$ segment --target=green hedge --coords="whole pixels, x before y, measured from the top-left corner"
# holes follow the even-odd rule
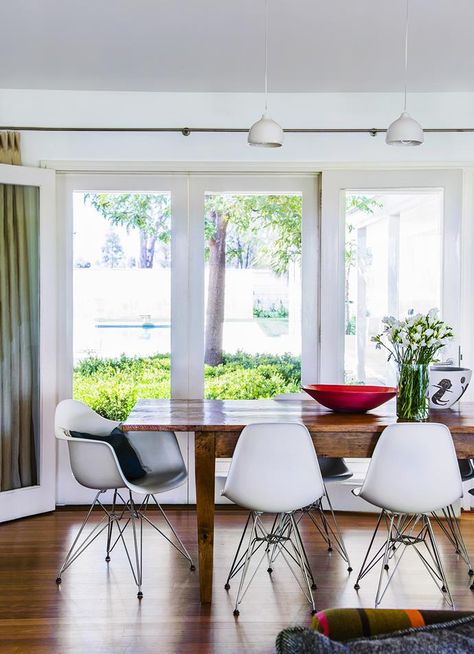
[[[156,355],[149,357],[121,357],[113,359],[103,359],[92,357],[82,360],[74,369],[74,398],[86,403],[103,416],[118,420],[125,420],[138,398],[170,398],[170,355]],[[281,356],[263,355],[251,355],[241,352],[234,355],[225,354],[223,364],[215,367],[205,366],[205,397],[209,399],[250,399],[269,398],[279,393],[298,392],[300,382],[300,359],[287,354]]]

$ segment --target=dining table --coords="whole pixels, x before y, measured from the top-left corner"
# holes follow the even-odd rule
[[[299,399],[282,401],[267,399],[250,400],[162,399],[139,399],[122,427],[126,431],[156,431],[195,432],[194,460],[195,466],[197,527],[200,597],[202,604],[212,602],[215,495],[215,462],[217,458],[231,457],[243,428],[250,423],[263,422],[271,423],[300,422],[309,429],[318,457],[339,457],[370,458],[381,433],[388,425],[397,422],[396,407],[394,400],[366,413],[335,413],[325,408],[312,399],[304,400]],[[431,411],[427,421],[446,424],[451,431],[458,459],[474,458],[474,403],[466,402],[457,405],[456,409]]]

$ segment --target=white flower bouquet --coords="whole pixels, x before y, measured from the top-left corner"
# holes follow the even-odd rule
[[[404,320],[398,320],[390,316],[383,319],[384,328],[382,332],[371,339],[379,350],[383,348],[388,351],[388,360],[394,360],[398,366],[399,372],[399,388],[397,400],[397,415],[401,418],[412,420],[424,420],[428,414],[428,400],[427,396],[428,382],[428,366],[435,360],[439,350],[447,344],[453,337],[453,329],[439,318],[439,310],[434,308],[425,315],[411,311]]]

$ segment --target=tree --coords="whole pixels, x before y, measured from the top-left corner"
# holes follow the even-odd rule
[[[286,195],[282,196],[270,195],[235,196],[223,195],[207,195],[205,206],[205,232],[207,244],[207,256],[209,265],[208,296],[206,312],[205,363],[214,366],[223,362],[223,334],[225,295],[225,277],[226,261],[235,261],[239,267],[245,267],[251,263],[266,262],[278,275],[287,272],[290,261],[296,260],[301,255],[301,226],[302,200],[300,196]]]
[[[167,246],[171,237],[171,205],[169,195],[165,194],[145,194],[141,193],[125,194],[113,194],[109,193],[93,194],[88,193],[84,197],[84,201],[94,207],[103,217],[114,225],[122,225],[128,229],[138,229],[140,237],[140,250],[138,260],[138,268],[153,268],[154,261],[157,245]],[[163,247],[163,255],[164,263],[167,263],[167,247]]]
[[[102,262],[106,267],[113,268],[119,267],[123,264],[124,254],[119,235],[111,229],[107,234],[105,242],[102,248]]]

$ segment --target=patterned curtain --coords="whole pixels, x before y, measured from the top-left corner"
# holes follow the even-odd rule
[[[38,437],[39,386],[38,381],[39,330],[39,256],[38,251],[39,229],[39,197],[37,188],[5,184],[0,184],[0,490],[4,491],[37,484],[36,444]],[[10,132],[0,132],[0,163],[21,165],[19,134]]]

